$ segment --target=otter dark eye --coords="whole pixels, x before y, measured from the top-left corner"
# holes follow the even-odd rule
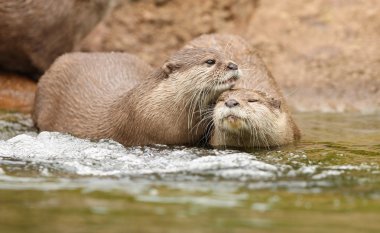
[[[213,65],[217,62],[213,59],[208,59],[208,61],[207,59],[205,63],[207,63],[209,65]]]
[[[254,102],[258,102],[258,100],[256,99],[248,99],[248,102],[253,103]]]

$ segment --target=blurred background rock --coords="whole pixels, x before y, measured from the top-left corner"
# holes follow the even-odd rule
[[[296,0],[205,0],[184,1],[176,0],[123,0],[78,46],[78,50],[87,51],[124,51],[136,54],[153,65],[160,64],[171,53],[193,38],[204,33],[234,33],[242,36],[258,49],[287,97],[290,105],[297,111],[316,111],[331,112],[354,111],[369,113],[380,110],[380,19],[380,0],[312,0],[308,1]],[[0,108],[12,108],[3,101],[2,92],[0,90]],[[0,82],[1,90],[4,85]]]

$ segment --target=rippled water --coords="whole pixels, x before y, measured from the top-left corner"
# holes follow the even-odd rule
[[[305,138],[297,145],[271,150],[244,152],[237,151],[164,146],[124,148],[116,142],[108,141],[93,142],[58,133],[43,132],[37,135],[29,117],[17,114],[3,113],[0,117],[0,232],[217,232],[250,232],[254,229],[264,232],[379,232],[380,228],[380,122],[380,115],[326,114],[296,114]]]

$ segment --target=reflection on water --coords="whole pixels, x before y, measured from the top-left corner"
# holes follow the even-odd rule
[[[45,231],[72,232],[130,232],[249,232],[253,229],[271,232],[317,232],[321,231],[338,232],[377,231],[380,227],[377,220],[380,210],[380,115],[326,114],[300,114],[296,116],[304,135],[303,140],[297,145],[266,151],[241,152],[237,151],[163,146],[125,148],[112,141],[93,142],[58,133],[43,132],[37,135],[29,117],[15,114],[0,114],[0,232],[41,232]]]

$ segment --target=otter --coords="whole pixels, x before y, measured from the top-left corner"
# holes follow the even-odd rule
[[[228,57],[238,63],[242,71],[242,78],[236,83],[235,88],[248,89],[258,92],[264,93],[274,99],[281,103],[281,113],[286,118],[286,122],[291,130],[286,132],[293,132],[293,135],[289,134],[285,134],[289,138],[273,143],[269,143],[269,146],[280,144],[282,145],[287,144],[281,142],[292,142],[300,139],[300,132],[294,120],[284,97],[277,83],[257,51],[250,46],[244,39],[239,36],[226,34],[211,34],[207,35],[203,35],[189,42],[184,48],[213,48],[223,53]],[[233,94],[228,91],[225,95]],[[256,135],[252,135],[248,138],[256,137]],[[220,140],[215,140],[215,135],[213,141],[222,141]],[[266,118],[261,120],[266,121]],[[277,136],[274,133],[273,137]],[[239,147],[239,144],[234,145]],[[243,95],[241,92],[239,95]],[[252,118],[256,118],[254,115]],[[231,143],[236,141],[230,141]],[[254,129],[252,132],[255,133]]]
[[[259,54],[259,52],[249,45],[247,41],[240,36],[228,34],[204,34],[192,40],[185,45],[184,48],[212,48],[217,50],[226,55],[225,56],[238,63],[240,68],[242,71],[242,77],[236,84],[235,88],[242,88],[253,89],[267,93],[267,94],[280,99],[285,107],[287,106],[282,93],[277,83],[262,59]]]
[[[115,6],[118,0],[66,0],[58,2],[54,0],[43,0],[19,1],[0,1],[0,70],[22,73],[37,79],[42,72],[46,70],[55,59],[60,55],[66,52],[72,51],[75,47],[91,30],[103,17],[107,12]]]
[[[288,144],[297,141],[299,137],[298,129],[288,114],[284,110],[280,100],[276,98],[271,97],[266,93],[249,89],[233,89],[222,94],[217,101],[212,115],[214,128],[211,135],[210,144],[214,147],[221,147],[225,146],[230,147],[257,148],[270,148]]]
[[[215,102],[221,93],[233,87],[240,76],[240,70],[237,64],[226,58],[217,50],[206,48],[181,49],[175,53],[159,68],[153,69],[135,56],[123,53],[75,53],[63,55],[56,60],[48,71],[42,76],[37,88],[33,118],[37,127],[41,130],[66,132],[78,137],[93,139],[112,139],[126,146],[157,144],[180,145],[196,145],[205,133],[207,122],[202,121],[202,116],[211,103]]]

